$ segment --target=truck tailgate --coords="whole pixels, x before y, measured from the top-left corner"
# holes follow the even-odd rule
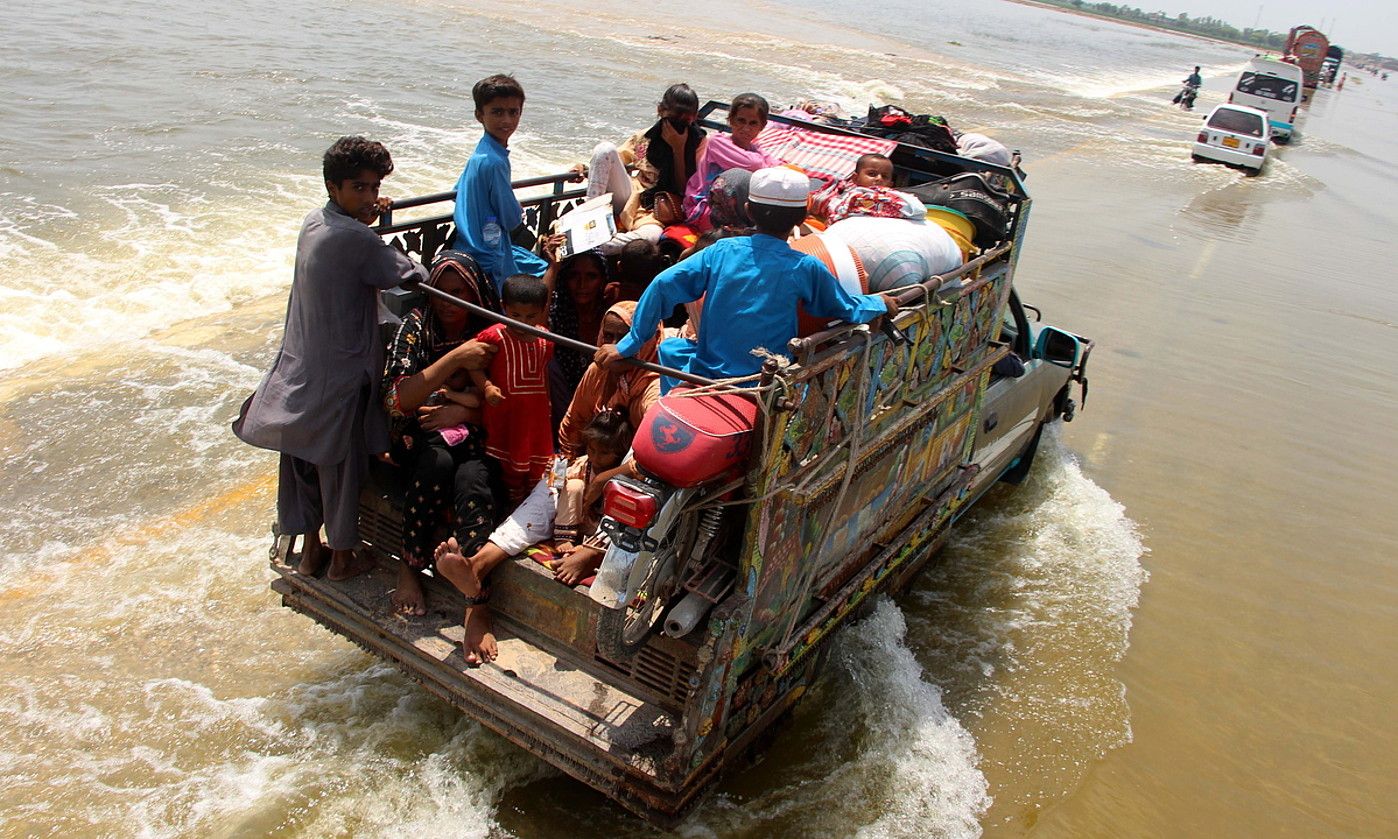
[[[463,603],[455,590],[438,581],[428,579],[429,615],[405,619],[392,613],[387,594],[394,586],[394,572],[381,563],[375,571],[347,581],[333,583],[303,576],[275,559],[271,566],[281,576],[271,584],[287,606],[305,614],[372,653],[396,664],[411,678],[504,737],[582,781],[609,790],[634,810],[670,811],[688,796],[664,785],[658,764],[672,752],[677,716],[654,699],[620,688],[599,663],[584,660],[567,649],[550,650],[497,611],[494,624],[500,651],[496,662],[472,669],[465,664],[461,651]]]

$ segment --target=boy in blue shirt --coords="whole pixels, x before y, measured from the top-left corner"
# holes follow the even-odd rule
[[[758,231],[753,235],[723,239],[658,275],[639,299],[630,332],[617,343],[600,347],[594,360],[604,368],[636,353],[655,333],[658,323],[678,305],[704,298],[697,342],[675,337],[659,344],[659,363],[700,376],[716,379],[745,376],[759,372],[763,360],[751,353],[757,346],[785,355],[789,340],[797,335],[797,301],[815,316],[862,324],[899,311],[896,299],[886,294],[851,295],[819,260],[791,249],[785,237],[805,217],[809,183],[806,176],[787,168],[770,168],[757,171],[750,181],[748,209]],[[662,390],[673,382],[662,378]]]
[[[520,273],[541,276],[548,265],[544,260],[523,248],[513,245],[509,234],[522,222],[522,209],[512,189],[508,141],[519,125],[525,97],[522,87],[512,76],[497,74],[481,80],[474,85],[475,118],[481,123],[485,131],[458,181],[454,219],[456,227],[455,248],[471,254],[500,289],[507,277]]]

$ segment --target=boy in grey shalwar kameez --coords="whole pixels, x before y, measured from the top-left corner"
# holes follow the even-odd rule
[[[368,227],[380,213],[379,184],[394,168],[386,147],[359,137],[344,137],[324,153],[323,169],[330,201],[306,217],[299,238],[282,346],[270,369],[233,424],[235,434],[249,444],[280,452],[277,525],[281,534],[305,534],[300,571],[315,574],[326,565],[318,530],[324,524],[331,554],[328,577],[342,580],[365,570],[352,550],[358,546],[357,503],[369,456],[387,450],[387,429],[377,390],[382,373],[384,348],[377,329],[378,290],[427,279],[424,267],[386,243]]]

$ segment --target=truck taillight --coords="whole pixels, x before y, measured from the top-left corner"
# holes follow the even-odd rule
[[[1298,110],[1298,106],[1294,106],[1291,112],[1290,118],[1290,122],[1294,123],[1295,122]]]
[[[1230,104],[1234,103],[1234,94],[1230,92],[1228,99],[1228,103]]]
[[[1265,156],[1266,144],[1264,143],[1258,143],[1253,148],[1251,153],[1255,156]]]
[[[1207,143],[1207,132],[1201,131],[1197,137],[1197,142],[1202,143]]]
[[[616,480],[608,481],[604,491],[604,514],[627,526],[644,531],[654,519],[659,507],[659,499],[656,495],[635,486]]]

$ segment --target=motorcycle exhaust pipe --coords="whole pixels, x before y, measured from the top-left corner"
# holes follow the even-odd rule
[[[692,632],[715,604],[715,599],[723,593],[731,584],[733,577],[732,572],[725,572],[711,575],[695,590],[686,595],[670,612],[665,621],[663,631],[666,636],[677,639],[682,638]]]

